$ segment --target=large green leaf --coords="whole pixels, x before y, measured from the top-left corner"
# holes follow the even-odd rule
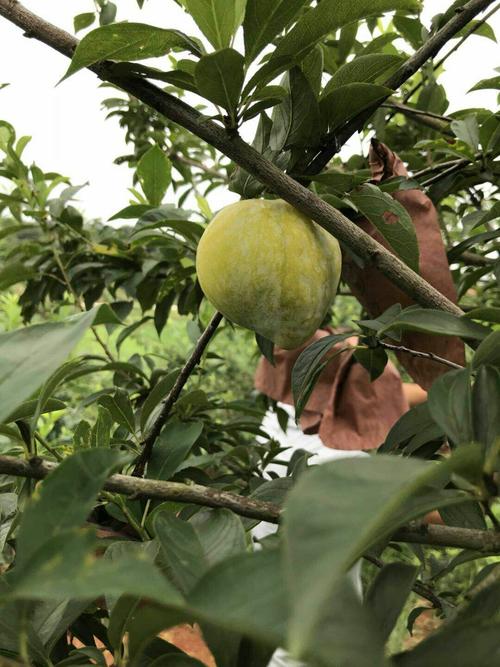
[[[8,597],[12,599],[43,600],[59,600],[74,599],[91,600],[104,595],[117,597],[126,594],[149,598],[168,605],[182,605],[182,597],[154,565],[145,558],[127,556],[113,560],[98,558],[95,554],[96,542],[91,530],[74,530],[61,533],[44,543],[33,555],[30,561],[20,571],[16,570],[11,580],[12,586]]]
[[[299,67],[293,67],[289,75],[289,84],[290,94],[273,113],[273,126],[270,139],[270,145],[273,150],[280,150],[284,148],[293,147],[311,148],[318,145],[321,134],[320,115],[319,106],[314,92],[308,80]]]
[[[467,339],[482,340],[490,334],[491,330],[488,328],[471,321],[464,317],[458,317],[450,313],[438,310],[409,307],[398,314],[387,324],[378,330],[378,338],[390,331],[415,331],[437,335],[454,336],[458,336]]]
[[[35,494],[22,517],[17,539],[17,566],[26,563],[32,555],[44,542],[60,533],[79,526],[85,521],[93,506],[96,496],[107,478],[129,458],[122,453],[105,449],[93,449],[79,452],[64,460],[49,476],[43,483],[39,492]]]
[[[256,74],[252,80],[252,86],[263,80],[269,80],[285,69],[292,63],[298,64],[318,42],[327,34],[351,22],[396,9],[402,9],[413,10],[418,9],[418,2],[414,0],[354,0],[350,2],[338,2],[338,0],[323,0],[315,8],[304,14],[294,27],[281,41],[269,60]]]
[[[495,455],[495,443],[500,437],[500,368],[489,366],[481,366],[477,372],[472,394],[472,404],[473,424],[475,439],[482,444]]]
[[[232,512],[225,509],[207,509],[197,513],[192,517],[191,521],[203,550],[206,561],[212,566],[225,559],[245,551],[247,546],[246,536],[241,519]]]
[[[500,367],[500,329],[493,332],[483,340],[475,352],[472,362],[472,367],[476,369],[483,365],[490,365]]]
[[[330,93],[322,97],[320,106],[323,124],[331,131],[336,130],[349,120],[357,115],[364,110],[381,101],[388,97],[392,92],[392,90],[383,86],[370,83],[349,83],[331,91]]]
[[[192,525],[191,524],[165,512],[159,512],[154,518],[154,529],[161,548],[161,563],[162,569],[175,586],[185,595],[189,592],[208,568],[208,564],[200,542]]]
[[[12,262],[5,265],[0,271],[0,290],[4,290],[16,283],[25,281],[33,277],[36,273],[34,269],[20,262]]]
[[[348,194],[350,199],[360,211],[364,215],[368,218],[399,257],[411,268],[418,272],[419,266],[419,249],[415,229],[411,218],[407,210],[389,194],[382,192],[376,185],[365,183]]]
[[[386,76],[404,60],[402,56],[390,54],[379,54],[360,55],[337,69],[323,90],[323,96],[327,95],[332,91],[348,84],[357,83],[378,83],[383,76]]]
[[[200,56],[200,51],[196,42],[179,31],[161,28],[140,23],[126,23],[126,22],[103,26],[91,31],[81,40],[76,49],[69,67],[63,78],[67,78],[78,71],[103,60],[124,61],[131,61],[164,56],[174,48],[186,50]]]
[[[433,383],[428,396],[428,404],[430,413],[436,423],[443,429],[446,434],[455,444],[467,443],[474,441],[474,432],[472,422],[472,402],[470,384],[470,373],[468,369],[447,372]]]
[[[195,70],[195,78],[198,89],[202,96],[225,109],[234,120],[238,106],[244,78],[244,57],[234,49],[226,48],[211,54],[203,56],[197,64]]]
[[[376,617],[382,638],[386,641],[393,629],[411,591],[416,577],[416,567],[400,562],[394,562],[383,567],[372,583],[366,594],[366,603]]]
[[[246,0],[232,0],[229,2],[226,0],[180,0],[195,21],[202,32],[215,49],[223,49],[231,44],[232,39],[237,29],[242,22],[245,10]]]
[[[243,25],[244,31],[245,53],[247,62],[251,62],[294,18],[302,7],[306,4],[306,0],[247,0],[247,6]]]
[[[281,554],[279,550],[267,550],[259,552],[243,554],[223,561],[210,569],[200,581],[188,597],[189,606],[200,618],[229,629],[277,646],[283,643],[286,635],[287,603],[286,585],[283,579],[281,563]]]
[[[193,422],[185,423],[176,421],[172,421],[167,424],[162,431],[159,438],[156,443],[150,460],[148,466],[148,477],[155,479],[169,480],[175,473],[178,467],[188,455],[191,449],[203,430],[203,422]]]
[[[140,159],[137,166],[137,176],[148,201],[152,206],[159,206],[171,181],[171,164],[164,151],[157,145],[150,148]]]
[[[42,384],[63,362],[87,330],[94,322],[98,314],[98,309],[94,309],[60,322],[40,324],[9,332],[0,334],[0,421],[4,421],[16,407],[31,396]]]
[[[291,491],[285,504],[284,519],[285,553],[287,564],[288,584],[291,592],[292,614],[288,629],[289,645],[296,656],[304,655],[314,639],[315,629],[335,587],[348,569],[366,550],[388,537],[396,528],[438,506],[456,503],[464,499],[463,493],[440,489],[449,478],[454,459],[447,465],[381,455],[377,457],[347,459],[324,464],[304,472]],[[466,465],[461,456],[454,465]]]

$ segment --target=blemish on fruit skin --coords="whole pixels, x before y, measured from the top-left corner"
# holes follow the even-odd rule
[[[253,330],[282,347],[290,349],[297,347],[307,340],[320,325],[335,295],[341,271],[341,256],[338,241],[283,200],[245,200],[229,206],[218,213],[207,228],[199,244],[197,256],[197,272],[201,287],[212,304],[228,318],[237,324]]]

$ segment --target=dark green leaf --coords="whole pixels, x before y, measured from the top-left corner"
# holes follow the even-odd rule
[[[355,83],[379,83],[383,77],[387,77],[391,71],[397,68],[404,59],[402,56],[389,54],[370,54],[357,57],[340,67],[333,75],[325,87],[322,96],[326,96],[334,90],[345,85]]]
[[[292,372],[291,382],[297,420],[306,406],[306,405],[315,384],[321,373],[333,356],[328,354],[336,344],[345,340],[352,335],[348,333],[327,336],[322,338],[306,348],[300,355],[295,363]],[[347,346],[341,350],[351,349]],[[340,353],[339,349],[336,354]]]
[[[7,421],[12,422],[23,419],[27,419],[36,414],[44,414],[65,409],[67,404],[55,398],[49,398],[44,404],[43,408],[38,412],[38,402],[36,399],[24,402],[10,414]]]
[[[409,308],[404,310],[385,326],[378,331],[378,336],[381,337],[389,331],[401,330],[402,331],[416,331],[438,335],[453,336],[458,336],[467,339],[482,340],[488,336],[491,330],[488,328],[470,321],[463,317],[461,318],[446,312],[432,309]]]
[[[0,272],[0,290],[5,290],[9,287],[19,282],[23,282],[33,277],[36,273],[33,268],[26,266],[20,262],[15,262],[4,265]]]
[[[481,366],[477,372],[472,395],[473,425],[476,440],[481,443],[490,451],[495,455],[495,442],[498,438],[500,434],[500,369],[496,367],[485,366]]]
[[[206,509],[194,515],[191,521],[202,547],[206,561],[212,566],[225,559],[245,551],[247,547],[245,532],[240,518],[230,511],[225,509]]]
[[[361,112],[391,95],[392,91],[386,87],[368,83],[350,83],[335,89],[328,94],[322,97],[320,104],[320,108],[323,121],[330,131],[333,131]]]
[[[465,142],[475,151],[477,151],[479,147],[479,129],[476,116],[472,115],[466,117],[462,120],[455,120],[451,122],[451,128],[457,138]]]
[[[100,397],[98,402],[108,410],[116,422],[121,425],[132,434],[135,434],[135,419],[132,406],[128,394],[124,391],[117,390],[113,396],[106,394]]]
[[[393,629],[411,591],[416,577],[416,567],[398,562],[394,562],[383,567],[369,588],[366,595],[366,603],[375,616],[383,638],[386,642]]]
[[[200,56],[199,48],[194,41],[179,31],[160,28],[140,23],[131,22],[102,26],[90,32],[79,42],[64,78],[68,77],[80,70],[103,60],[126,61],[140,60],[152,57],[162,57],[175,48],[189,51]]]
[[[156,443],[148,466],[148,477],[155,479],[169,480],[175,473],[177,469],[187,456],[191,449],[203,430],[203,423],[199,422],[191,422],[187,423],[175,421],[171,421],[165,426]]]
[[[103,449],[94,449],[79,452],[63,461],[42,484],[41,489],[32,500],[23,514],[17,540],[17,562],[19,566],[29,561],[30,557],[49,539],[81,525],[86,519],[92,508],[95,498],[108,476],[121,467],[128,457],[119,452]]]
[[[243,25],[246,60],[248,64],[292,21],[306,2],[306,0],[247,0],[247,6]]]
[[[201,58],[195,68],[195,79],[200,94],[215,104],[224,108],[234,120],[238,106],[244,77],[244,57],[233,49],[226,48]]]
[[[472,362],[472,367],[476,369],[483,365],[487,365],[500,366],[500,330],[498,330],[493,332],[483,340],[475,352]]]
[[[168,393],[172,389],[179,372],[178,370],[175,370],[170,373],[159,380],[155,385],[144,402],[141,410],[140,421],[140,428],[144,433],[147,429],[148,421],[153,412],[160,402]]]
[[[350,193],[349,197],[362,214],[368,218],[399,257],[411,268],[418,272],[419,268],[419,249],[415,229],[411,217],[405,208],[391,196],[383,192],[375,185],[367,183],[358,187]]]
[[[171,181],[171,163],[162,149],[157,144],[148,150],[141,158],[137,166],[137,176],[148,201],[152,206],[159,206]]]
[[[111,431],[114,421],[109,410],[102,405],[99,405],[97,418],[91,429],[88,445],[95,448],[97,447],[108,448],[111,440]],[[84,426],[84,437],[87,438],[87,431]],[[83,445],[87,440],[82,440],[80,444]]]
[[[468,369],[454,371],[450,371],[438,378],[433,384],[428,395],[428,404],[430,413],[435,422],[441,427],[449,438],[456,444],[474,442],[474,432],[472,422],[472,410],[470,380],[470,374]]]
[[[274,343],[257,333],[256,332],[255,337],[259,349],[262,354],[271,364],[271,365],[275,366],[274,353]]]
[[[386,352],[382,347],[357,349],[354,354],[356,359],[368,372],[370,376],[370,381],[375,381],[384,372],[388,359]]]
[[[314,638],[314,630],[335,587],[351,565],[367,550],[388,536],[399,526],[441,505],[452,504],[464,499],[464,494],[451,491],[425,490],[440,482],[439,486],[445,483],[454,465],[468,465],[469,451],[463,450],[464,459],[451,459],[448,464],[430,464],[426,462],[383,455],[375,457],[346,459],[311,468],[302,475],[292,489],[285,504],[285,539],[288,582],[291,592],[292,618],[288,628],[289,645],[295,655],[301,656]]]
[[[477,90],[490,89],[496,90],[500,89],[500,76],[496,76],[491,78],[481,80],[471,88],[467,91],[470,92]]]

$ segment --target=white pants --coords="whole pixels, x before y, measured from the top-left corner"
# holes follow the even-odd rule
[[[283,446],[289,448],[278,456],[280,460],[288,462],[296,450],[304,450],[312,455],[308,462],[312,465],[318,465],[328,461],[359,456],[367,456],[366,452],[358,451],[337,450],[326,447],[317,435],[305,435],[295,423],[293,407],[280,402],[279,406],[290,415],[285,434],[281,428],[274,412],[268,411],[262,422],[262,429]],[[301,667],[305,664],[293,660],[286,651],[280,648],[276,650],[267,667]],[[255,539],[259,540],[276,531],[277,525],[265,522],[261,522],[252,530],[252,534]],[[359,562],[349,571],[357,591],[362,595],[361,576],[361,566]],[[283,466],[271,464],[265,470],[274,472],[283,477]]]

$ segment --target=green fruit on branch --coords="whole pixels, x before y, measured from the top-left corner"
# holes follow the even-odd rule
[[[250,329],[286,349],[296,348],[309,339],[321,324],[335,296],[341,272],[341,253],[337,240],[286,202],[279,200],[244,200],[226,207],[217,214],[205,230],[198,247],[196,265],[199,283],[208,300],[227,318],[237,324]]]

